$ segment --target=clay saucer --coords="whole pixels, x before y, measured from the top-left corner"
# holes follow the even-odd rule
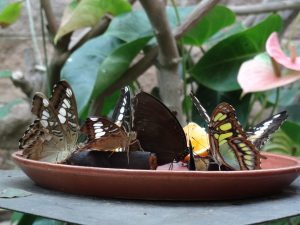
[[[37,184],[43,187],[64,192],[75,194],[95,196],[109,198],[143,199],[148,200],[228,200],[270,195],[279,192],[294,181],[300,173],[300,161],[294,157],[268,153],[263,153],[268,159],[262,160],[262,170],[242,171],[208,171],[152,170],[136,170],[84,167],[54,164],[26,159],[22,157],[22,152],[19,151],[12,154],[13,159],[24,172]]]

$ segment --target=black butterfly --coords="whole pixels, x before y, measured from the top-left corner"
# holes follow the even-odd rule
[[[53,88],[52,96],[49,100],[41,93],[36,93],[33,98],[32,111],[38,118],[30,125],[19,142],[19,148],[23,150],[23,156],[27,158],[37,160],[49,162],[59,163],[65,160],[70,154],[76,150],[76,145],[79,133],[79,127],[77,115],[77,110],[75,97],[71,87],[66,81],[59,81]]]
[[[210,147],[211,155],[214,160],[220,167],[223,166],[230,169],[260,169],[260,160],[262,157],[258,151],[266,141],[270,135],[272,133],[279,128],[287,116],[285,111],[275,115],[259,124],[249,131],[245,133],[237,119],[235,111],[233,107],[227,103],[222,103],[217,106],[213,112],[211,117],[209,117],[197,98],[191,93],[191,98],[199,113],[208,124],[208,128]]]
[[[158,165],[161,165],[173,162],[175,160],[181,160],[188,152],[187,147],[187,143],[184,131],[179,122],[171,111],[160,101],[151,95],[144,92],[139,92],[135,97],[133,101],[134,118],[133,121],[133,129],[136,133],[139,141],[143,149],[150,152],[156,153],[157,157],[157,161]]]

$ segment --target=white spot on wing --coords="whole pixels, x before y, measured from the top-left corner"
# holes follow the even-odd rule
[[[121,121],[123,118],[123,114],[119,114],[118,119],[116,120]]]
[[[58,114],[59,121],[62,123],[60,124],[64,124],[66,121],[66,117],[65,117],[60,114]]]
[[[125,110],[125,107],[123,105],[120,110],[120,114],[121,112],[123,114]]]
[[[70,97],[72,96],[72,92],[70,88],[67,88],[66,90],[66,94],[69,98]]]
[[[63,102],[66,106],[66,108],[70,108],[70,101],[68,99],[64,99]],[[70,89],[69,88],[69,90],[70,90]],[[71,91],[71,93],[72,93],[72,92]],[[69,95],[69,97],[70,97],[70,96]]]
[[[41,125],[45,128],[48,126],[48,122],[45,120],[40,120]]]
[[[59,110],[59,114],[60,114],[65,117],[66,115],[66,110],[64,108],[60,108]]]
[[[95,135],[96,140],[97,139],[105,135],[105,134],[104,130],[103,132],[97,133]]]
[[[48,108],[49,102],[47,99],[43,99],[43,104],[46,108],[47,106]]]
[[[90,117],[89,119],[92,121],[97,121],[99,119],[96,117]]]
[[[96,130],[95,128],[95,133],[99,133],[103,132],[103,129],[99,128],[97,128]]]

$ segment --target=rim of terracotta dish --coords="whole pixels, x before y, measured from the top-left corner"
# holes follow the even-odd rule
[[[92,167],[88,167],[71,165],[57,164],[39,161],[28,159],[22,157],[22,151],[17,151],[12,153],[12,157],[17,163],[21,162],[30,166],[31,167],[41,168],[42,167],[46,167],[47,170],[54,169],[52,170],[64,169],[64,173],[74,173],[75,169],[77,174],[84,174],[88,171],[90,176],[92,172],[99,174],[99,172],[107,173],[132,174],[132,175],[137,174],[148,176],[151,176],[157,174],[173,176],[176,175],[190,175],[194,176],[198,175],[205,176],[216,176],[223,177],[230,176],[228,177],[244,175],[249,176],[255,176],[274,175],[290,173],[300,173],[300,160],[295,157],[278,154],[272,153],[263,153],[263,155],[277,157],[289,160],[295,162],[295,165],[270,169],[251,170],[243,171],[190,171],[168,170],[148,170],[128,169],[108,168]]]

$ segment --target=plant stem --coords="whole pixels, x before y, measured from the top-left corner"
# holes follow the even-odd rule
[[[165,9],[165,5],[163,0],[157,0],[154,5],[153,1],[144,0],[140,0],[141,3],[151,23],[154,30],[154,34],[158,43],[159,52],[158,57],[159,68],[158,71],[158,81],[160,89],[160,95],[163,101],[171,110],[177,112],[176,118],[183,124],[183,115],[182,111],[181,98],[183,91],[183,86],[178,73],[178,67],[180,60],[180,58],[175,39],[172,34],[170,26],[168,22],[166,13]]]

